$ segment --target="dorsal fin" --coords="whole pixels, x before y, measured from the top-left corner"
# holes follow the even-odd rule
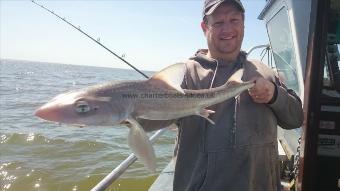
[[[177,63],[167,67],[159,72],[153,75],[150,80],[160,80],[164,82],[173,88],[184,94],[184,92],[182,88],[181,87],[182,82],[186,71],[184,63]]]
[[[238,70],[230,77],[226,83],[227,84],[231,82],[236,82],[240,83],[243,82],[241,78],[242,78],[244,70],[245,69],[240,69]]]

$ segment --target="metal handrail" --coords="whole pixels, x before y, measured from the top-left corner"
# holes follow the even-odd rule
[[[267,48],[271,46],[268,44],[264,44],[266,45],[261,45],[255,46],[248,50],[247,53],[249,56],[253,50],[261,48]]]
[[[122,162],[113,170],[104,178],[94,187],[90,190],[93,191],[103,191],[107,188],[117,179],[127,170],[129,166],[130,166],[137,160],[136,156],[132,153]],[[154,143],[156,139],[164,133],[169,127],[158,130],[154,133],[149,139],[151,143]]]

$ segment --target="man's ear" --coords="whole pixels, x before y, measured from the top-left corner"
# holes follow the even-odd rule
[[[202,21],[201,24],[202,32],[203,30],[204,34],[206,34],[207,28],[208,27],[206,23],[207,22]]]

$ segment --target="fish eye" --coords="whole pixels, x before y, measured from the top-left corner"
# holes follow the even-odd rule
[[[91,109],[91,108],[87,102],[85,101],[78,101],[75,105],[75,109],[77,113],[86,113],[90,111]]]

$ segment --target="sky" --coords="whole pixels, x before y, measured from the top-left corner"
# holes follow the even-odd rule
[[[46,0],[37,2],[52,10],[86,32],[95,39],[100,38],[100,42],[119,55],[124,55],[126,60],[139,69],[157,71],[167,66],[187,59],[195,53],[199,48],[206,48],[206,40],[200,26],[202,12],[203,0],[92,0]],[[0,59],[13,59],[46,62],[119,68],[130,68],[119,60],[107,51],[70,26],[50,13],[28,0],[0,0]],[[245,33],[242,49],[247,50],[254,46],[268,43],[267,33],[264,22],[256,19],[265,5],[265,0],[242,0],[246,10]],[[259,50],[249,57],[259,58]]]

